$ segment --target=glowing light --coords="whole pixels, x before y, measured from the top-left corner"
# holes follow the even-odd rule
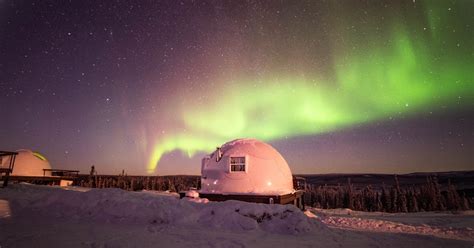
[[[44,161],[47,161],[47,159],[41,154],[37,152],[33,152],[33,155],[38,158]]]
[[[191,157],[198,151],[211,152],[215,146],[236,138],[252,137],[266,141],[270,141],[288,137],[325,133],[359,124],[369,123],[377,120],[390,119],[399,115],[411,115],[441,107],[463,107],[459,99],[473,99],[474,93],[472,46],[457,46],[456,33],[449,32],[446,38],[441,36],[454,19],[441,11],[445,6],[434,6],[430,8],[446,23],[440,26],[438,20],[431,15],[426,16],[433,32],[429,35],[413,38],[407,27],[400,26],[399,22],[394,23],[390,36],[383,41],[375,39],[367,44],[357,40],[348,33],[342,34],[350,44],[335,44],[332,68],[333,76],[310,78],[288,75],[277,75],[273,78],[260,78],[256,84],[257,79],[243,80],[239,83],[223,87],[216,96],[212,97],[204,104],[205,108],[199,107],[191,99],[180,112],[182,122],[186,129],[185,133],[169,134],[156,142],[148,167],[149,172],[154,172],[163,154],[179,149]],[[449,53],[444,52],[448,46],[457,48]],[[355,45],[363,47],[362,51],[351,49]]]

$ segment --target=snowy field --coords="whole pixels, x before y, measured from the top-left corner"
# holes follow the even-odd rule
[[[149,192],[129,192],[117,189],[89,189],[73,187],[63,188],[22,184],[16,184],[0,190],[0,248],[15,247],[273,247],[370,247],[465,247],[472,248],[474,244],[474,212],[450,213],[427,213],[405,214],[367,213],[341,209],[335,210],[310,209],[304,213],[292,206],[244,203],[236,201],[218,202],[192,201],[185,199],[180,200],[176,194]]]

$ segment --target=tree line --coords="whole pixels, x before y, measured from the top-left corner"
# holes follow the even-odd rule
[[[317,186],[310,184],[305,184],[303,188],[306,191],[304,195],[306,204],[311,206],[325,209],[344,208],[348,208],[353,210],[373,212],[408,212],[431,211],[448,211],[468,210],[474,208],[474,202],[472,197],[466,195],[464,191],[457,190],[455,186],[448,181],[448,184],[443,187],[439,184],[436,177],[428,176],[425,183],[414,185],[401,187],[396,174],[394,178],[395,183],[390,186],[383,185],[380,190],[369,185],[362,188],[355,188],[349,178],[346,184],[334,186]],[[74,184],[78,186],[96,188],[118,188],[131,191],[146,190],[166,191],[177,192],[189,190],[191,188],[200,189],[200,176],[128,176],[123,173],[117,176],[97,175],[82,175],[74,180]]]
[[[384,212],[409,212],[432,211],[444,211],[448,210],[453,211],[473,209],[473,202],[471,198],[466,196],[465,192],[459,192],[449,181],[445,190],[440,190],[442,188],[435,177],[427,177],[426,183],[419,185],[414,185],[401,188],[397,176],[394,176],[395,184],[390,187],[383,186],[381,190],[375,190],[369,185],[361,189],[355,190],[349,178],[346,185],[330,186],[322,186],[306,185],[305,190],[305,202],[311,206],[325,209],[342,208],[348,208],[353,210],[373,212],[375,211]]]
[[[122,174],[118,176],[108,175],[82,175],[74,180],[74,185],[83,187],[96,188],[119,188],[124,190],[135,191],[144,190],[165,191],[178,192],[191,189],[189,188],[198,188],[200,184],[200,177],[194,176],[129,176]]]

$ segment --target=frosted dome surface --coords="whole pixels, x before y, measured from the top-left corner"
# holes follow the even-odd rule
[[[287,163],[278,151],[268,144],[255,139],[236,139],[221,146],[221,157],[217,162],[217,150],[203,159],[202,164],[201,193],[238,194],[286,194],[294,191],[293,186],[292,174]],[[245,171],[233,171],[231,164],[237,158],[242,158],[245,157]],[[237,159],[239,166],[243,165],[243,159]],[[242,166],[237,168],[243,169]]]
[[[20,176],[43,176],[43,169],[51,169],[50,163],[46,159],[43,155],[39,154],[30,150],[22,149],[21,150],[17,150],[18,154],[16,157],[14,166],[13,171],[11,175]],[[2,167],[8,167],[10,159],[9,157],[7,158],[4,157],[1,162]],[[50,173],[45,174],[49,175]]]

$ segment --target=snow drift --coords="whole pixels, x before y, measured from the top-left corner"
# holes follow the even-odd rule
[[[235,201],[200,203],[188,198],[180,199],[174,194],[166,195],[147,192],[129,192],[118,189],[92,189],[82,192],[71,187],[67,190],[42,186],[36,186],[20,184],[12,187],[8,194],[21,195],[21,197],[13,197],[10,201],[10,208],[19,210],[18,214],[12,211],[12,215],[34,212],[43,216],[68,219],[98,221],[112,223],[139,223],[157,225],[174,225],[185,226],[198,225],[223,230],[260,230],[284,234],[295,234],[309,231],[320,224],[308,217],[293,205],[278,205],[258,204]]]
[[[150,191],[132,192],[115,189],[90,189],[74,187],[64,188],[23,184],[14,184],[0,191],[0,245],[7,247],[194,247],[322,247],[330,248],[343,247],[381,247],[388,248],[409,247],[418,248],[421,243],[424,248],[435,247],[471,247],[474,240],[474,214],[466,212],[457,214],[447,213],[410,213],[402,214],[370,213],[347,210],[331,210],[311,209],[303,213],[292,205],[276,205],[249,203],[236,201],[218,202],[208,202],[203,199],[195,198],[180,199],[176,193]]]

